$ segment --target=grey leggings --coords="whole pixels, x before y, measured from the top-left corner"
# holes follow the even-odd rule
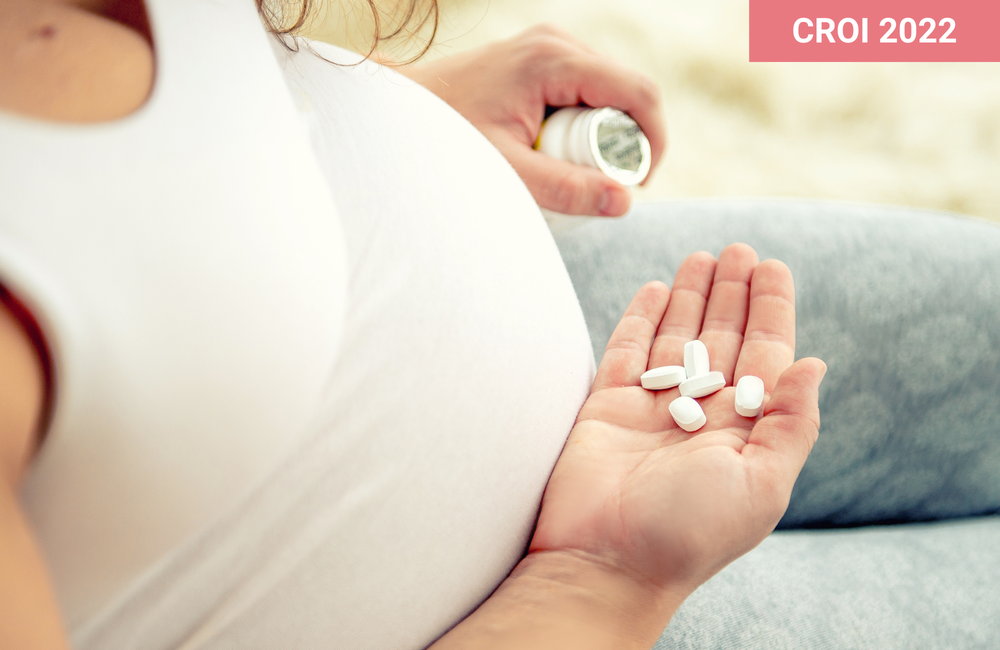
[[[819,356],[830,366],[820,394],[822,425],[819,439],[799,479],[779,529],[800,529],[776,534],[703,587],[682,608],[660,642],[663,648],[1000,648],[1000,408],[1000,228],[995,224],[933,212],[805,201],[690,201],[642,205],[624,220],[593,220],[556,238],[582,304],[598,360],[629,299],[645,281],[659,279],[669,283],[685,255],[703,249],[717,255],[729,242],[748,242],[763,258],[778,258],[790,265],[796,281],[798,356]]]

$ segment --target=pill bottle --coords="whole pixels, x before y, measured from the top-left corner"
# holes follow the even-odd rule
[[[622,185],[633,186],[642,182],[649,173],[651,158],[649,141],[636,122],[624,112],[613,108],[566,107],[554,111],[542,124],[533,148],[544,154],[557,159],[598,169]],[[542,209],[552,231],[564,230],[588,221],[587,217],[566,215]]]
[[[612,108],[566,107],[553,112],[542,124],[534,149],[552,157],[581,165],[597,168],[616,181],[627,186],[638,185],[649,173],[651,153],[648,140],[635,121],[622,111]]]

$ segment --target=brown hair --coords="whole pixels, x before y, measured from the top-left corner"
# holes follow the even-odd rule
[[[404,34],[411,39],[416,37],[430,25],[430,33],[420,51],[409,59],[398,64],[412,63],[424,55],[430,48],[437,31],[439,22],[439,11],[437,0],[399,0],[398,4],[387,14],[377,6],[375,0],[365,0],[371,13],[374,26],[372,44],[365,57],[369,58],[374,55],[379,46]],[[308,22],[313,9],[316,4],[315,0],[255,0],[259,12],[269,31],[277,37],[284,46],[290,50],[297,50],[298,46],[294,39],[297,34]],[[396,27],[389,33],[383,34],[385,17],[397,19]],[[290,44],[283,36],[293,37]],[[421,4],[425,7],[421,12]]]

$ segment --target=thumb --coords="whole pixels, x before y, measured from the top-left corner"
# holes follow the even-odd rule
[[[540,207],[566,214],[604,216],[623,216],[631,205],[631,194],[627,188],[609,178],[599,170],[555,159],[519,143],[503,153],[526,185]]]
[[[782,373],[764,410],[764,416],[754,427],[742,453],[751,467],[752,489],[757,493],[755,501],[766,506],[765,510],[771,510],[775,525],[785,511],[794,484],[818,436],[820,417],[818,402],[818,389],[828,368],[820,359],[806,358],[796,362]]]

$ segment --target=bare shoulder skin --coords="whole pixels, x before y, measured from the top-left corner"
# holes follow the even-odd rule
[[[0,111],[16,113],[44,120],[82,123],[108,121],[127,116],[141,106],[150,92],[154,75],[154,60],[144,8],[140,1],[102,2],[98,0],[79,0],[72,2],[29,0],[0,0]]]

